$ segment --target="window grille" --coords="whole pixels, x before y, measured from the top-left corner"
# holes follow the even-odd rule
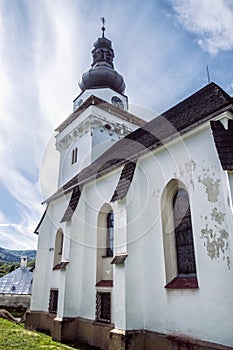
[[[96,320],[102,322],[110,323],[111,321],[111,293],[109,292],[97,292],[96,297]]]
[[[175,229],[175,236],[177,259],[177,263],[178,275],[196,274],[195,256],[194,249],[193,237],[192,228],[190,208],[189,201],[188,193],[183,189],[179,189],[176,194],[173,201],[173,209]]]
[[[52,289],[50,290],[49,307],[49,313],[55,313],[55,314],[57,313],[58,299],[58,290],[56,289]]]

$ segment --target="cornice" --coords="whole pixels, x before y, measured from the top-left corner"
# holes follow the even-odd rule
[[[80,124],[69,133],[56,143],[56,149],[61,152],[61,151],[66,149],[70,147],[70,145],[82,136],[88,132],[92,130],[97,127],[101,127],[99,131],[102,131],[106,129],[108,130],[110,135],[114,133],[119,135],[119,139],[125,136],[131,132],[132,130],[124,124],[113,122],[104,117],[99,118],[101,117],[94,115],[90,115],[87,119]]]

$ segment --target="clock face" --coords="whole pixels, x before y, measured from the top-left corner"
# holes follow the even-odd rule
[[[122,100],[117,96],[113,96],[111,100],[112,104],[117,107],[123,109],[124,109],[124,105]]]
[[[79,107],[80,107],[83,102],[83,100],[81,99],[74,101],[74,110],[75,110]]]

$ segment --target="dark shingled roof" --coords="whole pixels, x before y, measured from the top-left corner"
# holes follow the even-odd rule
[[[96,178],[121,165],[131,160],[135,160],[141,155],[160,146],[169,141],[183,134],[221,112],[229,109],[233,110],[232,104],[233,100],[224,90],[214,83],[210,83],[186,99],[176,105],[172,108],[150,121],[142,127],[137,129],[115,144],[89,166],[85,168],[78,174],[69,181],[52,196],[47,200],[49,201],[58,196],[62,193],[70,190],[78,184],[84,183]]]
[[[69,263],[69,261],[63,261],[59,263],[53,267],[53,270],[60,270],[61,268],[61,270],[66,268],[66,267]]]
[[[61,222],[65,222],[71,219],[72,216],[78,204],[81,194],[81,186],[76,186],[78,187],[75,187],[72,193],[70,201],[68,206],[61,221]]]
[[[115,202],[116,200],[123,199],[126,195],[128,191],[130,185],[132,181],[136,165],[136,162],[134,162],[128,161],[124,166],[123,170],[122,170],[120,178],[116,188],[112,197],[111,202]]]
[[[113,281],[111,280],[102,280],[98,282],[97,282],[95,286],[98,287],[112,287],[113,285]]]
[[[119,254],[115,255],[111,263],[112,264],[120,264],[124,263],[128,255],[127,253],[122,253],[124,254]]]
[[[211,121],[211,126],[215,143],[218,154],[223,170],[228,170],[232,171],[233,169],[233,120],[228,120],[228,129],[225,129],[223,125],[220,121]]]

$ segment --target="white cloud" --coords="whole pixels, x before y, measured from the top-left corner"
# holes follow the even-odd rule
[[[180,29],[174,26],[171,20],[165,21],[159,7],[160,1],[150,2],[127,2],[123,1],[111,2],[101,1],[97,3],[90,0],[61,0],[15,1],[1,0],[0,5],[0,62],[1,66],[0,79],[1,83],[0,98],[0,165],[1,163],[0,181],[18,206],[17,221],[7,217],[9,210],[5,214],[4,201],[1,197],[0,233],[1,237],[0,245],[4,242],[10,247],[30,247],[36,240],[32,233],[42,213],[40,187],[43,199],[51,192],[50,182],[57,183],[51,175],[54,168],[55,156],[51,162],[49,148],[55,143],[53,131],[72,111],[72,101],[79,93],[77,83],[83,72],[90,68],[92,44],[101,33],[101,24],[99,20],[103,15],[107,17],[106,36],[112,41],[116,56],[115,67],[125,78],[129,102],[149,106],[160,111],[170,106],[185,94],[200,72],[201,50],[194,53],[186,49]],[[197,34],[201,45],[205,45],[209,52],[214,52],[232,45],[232,35],[229,31],[229,24],[232,20],[231,3],[223,0],[177,1],[172,2],[178,18],[185,28]],[[221,9],[222,18],[218,20],[217,15]]]
[[[197,36],[197,41],[200,47],[212,55],[216,54],[220,51],[227,51],[233,49],[233,33],[232,29],[233,17],[233,0],[170,0],[176,13],[176,18],[185,29],[193,33]]]

